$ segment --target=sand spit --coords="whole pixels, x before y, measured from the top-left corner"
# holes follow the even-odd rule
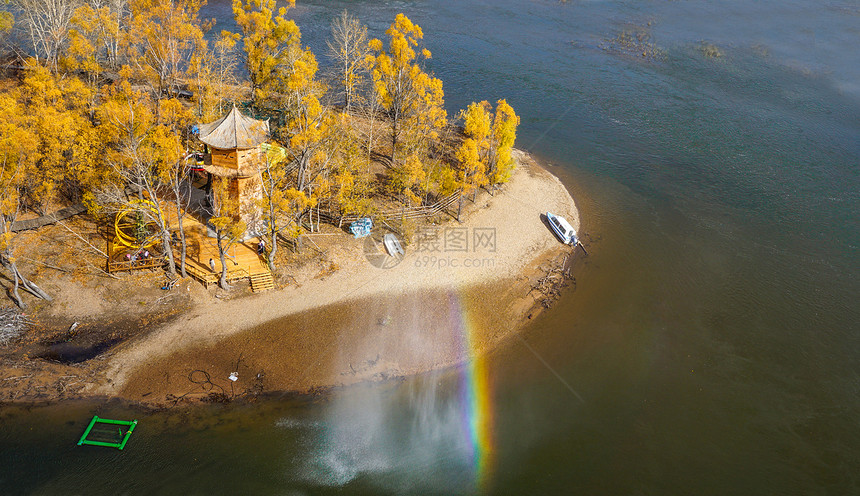
[[[536,309],[535,297],[527,293],[545,263],[571,251],[552,235],[541,215],[548,210],[566,217],[577,230],[580,223],[575,203],[559,179],[537,165],[528,155],[520,152],[516,156],[520,163],[508,185],[494,195],[478,196],[478,205],[470,207],[459,224],[454,219],[419,230],[399,264],[384,256],[373,257],[367,241],[344,235],[327,253],[333,272],[305,271],[295,275],[296,283],[275,291],[231,299],[210,298],[173,321],[117,348],[103,369],[104,380],[87,388],[90,394],[118,396],[134,401],[157,402],[183,395],[197,398],[211,391],[263,389],[306,391],[313,388],[336,386],[364,380],[410,374],[457,363],[465,358],[461,341],[445,323],[468,311],[480,352],[488,350],[515,331]],[[232,383],[226,377],[238,367],[241,379]]]

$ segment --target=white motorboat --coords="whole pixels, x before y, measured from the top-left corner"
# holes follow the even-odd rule
[[[560,216],[555,215],[547,211],[546,216],[552,230],[561,241],[566,244],[575,245],[579,242],[576,232],[566,219]]]

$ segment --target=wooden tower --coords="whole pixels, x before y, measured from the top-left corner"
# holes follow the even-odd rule
[[[208,146],[204,169],[213,176],[213,186],[220,186],[216,183],[221,181],[231,199],[239,208],[238,217],[247,224],[247,234],[252,236],[260,230],[259,208],[255,201],[262,197],[261,169],[265,160],[265,153],[260,146],[267,140],[269,133],[269,122],[254,119],[243,115],[235,106],[226,116],[214,122],[199,125],[199,139]]]

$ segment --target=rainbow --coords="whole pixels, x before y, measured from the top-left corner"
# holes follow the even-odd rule
[[[461,337],[465,361],[461,375],[461,403],[464,407],[464,422],[463,429],[470,440],[472,460],[476,483],[479,488],[486,488],[492,474],[494,447],[493,443],[492,386],[486,359],[479,355],[476,333],[478,329],[476,321],[469,313],[467,306],[461,304],[462,299],[452,292],[449,296],[449,314],[454,335]]]

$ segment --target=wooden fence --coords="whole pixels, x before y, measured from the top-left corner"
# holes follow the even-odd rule
[[[341,226],[356,221],[361,218],[366,217],[389,219],[417,219],[430,217],[438,214],[454,204],[460,199],[461,193],[457,192],[453,194],[443,198],[434,204],[414,207],[405,207],[394,209],[382,210],[366,216],[350,214],[351,215],[340,215],[332,212],[320,211],[318,215],[321,221],[325,221],[340,227]]]

